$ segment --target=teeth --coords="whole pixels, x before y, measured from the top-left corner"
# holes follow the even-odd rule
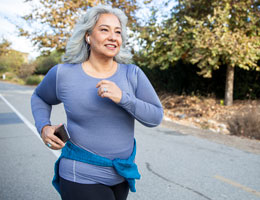
[[[117,47],[114,45],[107,45],[105,46],[112,47]]]

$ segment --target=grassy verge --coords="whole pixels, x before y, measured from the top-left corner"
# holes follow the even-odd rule
[[[5,73],[1,73],[0,76],[0,80],[9,82],[18,84],[23,85],[37,85],[41,82],[44,77],[43,75],[31,75],[25,78],[21,78],[16,75],[15,73],[11,72],[7,72]]]

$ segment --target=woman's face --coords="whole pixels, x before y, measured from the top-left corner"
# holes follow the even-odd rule
[[[94,54],[99,57],[102,56],[108,58],[113,58],[119,53],[120,47],[122,43],[121,31],[121,25],[119,20],[115,15],[111,14],[102,14],[96,24],[89,39],[90,43],[91,51],[90,57]]]

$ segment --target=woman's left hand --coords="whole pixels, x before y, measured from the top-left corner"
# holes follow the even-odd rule
[[[101,80],[96,86],[97,89],[98,87],[98,95],[102,97],[103,98],[105,97],[110,99],[116,103],[119,103],[122,97],[122,92],[121,90],[114,82],[106,80]]]

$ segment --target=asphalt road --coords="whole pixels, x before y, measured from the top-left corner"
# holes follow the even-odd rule
[[[142,177],[140,181],[137,181],[137,193],[129,193],[129,200],[248,200],[260,200],[260,154],[250,152],[222,144],[206,139],[200,137],[194,136],[192,129],[183,127],[184,133],[173,128],[167,128],[162,125],[156,128],[148,128],[136,123],[137,155],[136,160]],[[21,86],[0,82],[0,200],[53,200],[60,199],[58,195],[51,184],[53,173],[53,166],[59,152],[50,151],[41,141],[33,125],[34,123],[31,113],[30,104],[30,97],[33,91],[34,87]],[[65,115],[62,105],[54,106],[52,117],[53,123],[59,123],[66,122]]]

